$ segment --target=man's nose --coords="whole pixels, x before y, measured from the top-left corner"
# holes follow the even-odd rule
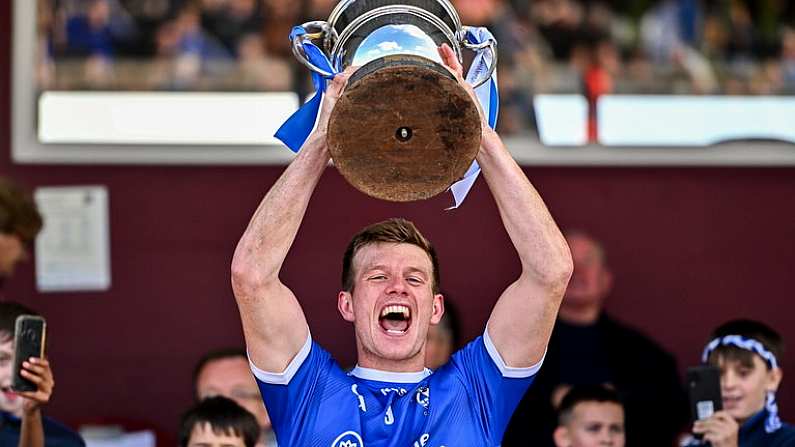
[[[395,276],[390,279],[388,286],[388,293],[404,293],[406,290],[406,284],[403,278],[398,276]]]
[[[722,390],[730,390],[734,388],[737,384],[737,375],[732,371],[727,371],[721,375],[721,379],[720,381]]]
[[[611,436],[608,435],[600,439],[599,445],[605,447],[611,447],[615,445]]]
[[[619,433],[612,432],[608,429],[606,432],[606,437],[601,445],[608,447],[611,447],[621,445],[619,441],[622,435],[618,434]]]

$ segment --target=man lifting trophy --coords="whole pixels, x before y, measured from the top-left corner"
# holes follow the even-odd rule
[[[460,64],[463,60],[463,50],[472,50],[475,56],[469,82],[476,88],[492,81],[496,63],[496,43],[489,33],[483,38],[478,29],[461,25],[457,12],[448,0],[345,0],[336,5],[327,21],[313,21],[296,28],[291,37],[294,55],[318,77],[329,78],[350,67],[358,68],[349,79],[348,86],[332,112],[328,126],[328,144],[334,164],[350,183],[368,195],[385,200],[406,201],[425,199],[444,191],[467,173],[477,153],[481,136],[481,124],[477,104],[455,77],[443,64],[438,48],[443,45],[451,49]],[[492,100],[496,103],[495,83]]]
[[[448,1],[346,0],[337,6],[328,22],[309,24],[292,32],[297,55],[313,68],[319,93],[279,130],[292,149],[301,149],[259,204],[235,250],[230,273],[251,366],[281,447],[492,447],[500,445],[508,421],[541,366],[560,303],[573,268],[567,244],[541,198],[495,132],[494,81],[477,55],[465,81],[461,60],[462,30]],[[424,367],[429,326],[439,324],[444,313],[438,258],[432,244],[412,222],[398,218],[372,224],[353,236],[343,255],[341,285],[336,304],[339,315],[354,328],[358,363],[350,372],[343,369],[311,334],[300,300],[280,278],[283,264],[301,225],[313,192],[331,157],[349,181],[369,194],[391,200],[414,200],[434,195],[479,166],[498,208],[502,223],[519,256],[521,272],[499,295],[481,335],[453,355],[448,363],[433,371]],[[304,265],[299,277],[312,278],[314,265]],[[494,52],[493,41],[478,39],[486,53]],[[484,91],[472,90],[483,79]]]

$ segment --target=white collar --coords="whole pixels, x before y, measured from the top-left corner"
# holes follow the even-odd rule
[[[431,370],[426,368],[421,371],[415,372],[399,372],[385,371],[361,367],[358,364],[349,374],[360,379],[392,383],[417,383],[432,374]]]

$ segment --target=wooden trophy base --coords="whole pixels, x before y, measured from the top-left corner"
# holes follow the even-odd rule
[[[327,132],[327,140],[333,161],[340,172],[354,187],[375,198],[401,202],[426,199],[446,190],[451,184],[463,177],[478,152],[481,138],[481,123],[477,107],[466,91],[446,68],[427,59],[408,55],[394,55],[374,60],[357,70],[351,77],[345,90],[332,111]]]

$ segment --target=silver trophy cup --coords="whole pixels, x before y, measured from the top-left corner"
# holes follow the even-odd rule
[[[481,121],[477,106],[466,90],[443,64],[437,48],[443,44],[450,46],[463,63],[462,50],[491,51],[491,64],[472,84],[476,87],[488,81],[496,66],[496,43],[493,39],[479,44],[470,43],[466,37],[468,28],[461,25],[457,12],[448,0],[343,0],[335,7],[327,21],[314,21],[303,24],[308,33],[293,39],[293,51],[298,60],[310,69],[325,76],[334,75],[312,63],[303,50],[307,39],[321,49],[337,72],[352,66],[357,68],[331,114],[327,135],[330,152],[337,168],[351,184],[370,196],[393,201],[407,201],[424,199],[442,192],[464,175],[477,153],[481,136]]]

